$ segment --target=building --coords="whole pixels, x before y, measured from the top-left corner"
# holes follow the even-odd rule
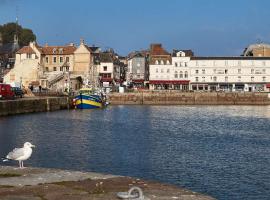
[[[147,79],[148,81],[147,64],[146,55],[141,52],[135,52],[130,54],[128,60],[126,78],[128,85],[131,85],[136,88],[141,88],[145,86]]]
[[[243,53],[243,56],[247,56],[260,57],[270,57],[270,45],[268,44],[262,43],[258,43],[256,44],[252,44],[250,45],[246,48],[245,49]]]
[[[270,57],[260,56],[261,57],[249,56],[223,57],[196,57],[191,50],[174,50],[171,56],[160,45],[156,46],[151,45],[151,48],[150,73],[149,83],[152,90],[156,89],[160,90],[165,89],[188,91],[188,90],[197,91],[243,91],[250,92],[269,91],[270,85]]]

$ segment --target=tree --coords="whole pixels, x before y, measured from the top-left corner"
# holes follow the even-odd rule
[[[6,23],[8,24],[0,25],[0,32],[2,35],[3,42],[4,44],[13,42],[14,40],[14,36],[16,33],[17,31],[18,35],[19,45],[21,46],[25,46],[29,44],[29,42],[37,40],[35,35],[31,29],[23,28],[22,26],[18,25],[15,23]]]

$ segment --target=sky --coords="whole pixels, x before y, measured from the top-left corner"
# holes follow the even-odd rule
[[[36,35],[38,44],[43,45],[47,43],[50,45],[64,45],[72,42],[78,45],[82,37],[87,44],[99,46],[104,50],[112,48],[118,53],[123,56],[134,50],[148,49],[151,43],[161,43],[169,52],[173,49],[192,49],[197,56],[239,56],[249,44],[260,41],[270,43],[270,0],[199,0],[105,0],[101,1],[93,0],[0,0],[0,24],[3,24],[14,21],[18,15],[19,24],[24,27],[32,29]]]

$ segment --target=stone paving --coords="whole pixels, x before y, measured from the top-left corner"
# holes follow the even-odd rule
[[[4,166],[0,166],[0,199],[3,200],[117,200],[117,192],[124,192],[129,190],[133,186],[138,186],[144,191],[144,195],[150,199],[157,200],[213,200],[214,198],[171,185],[163,184],[151,181],[147,181],[135,178],[110,175],[88,172],[71,171],[54,169],[32,168],[26,168],[22,169]]]

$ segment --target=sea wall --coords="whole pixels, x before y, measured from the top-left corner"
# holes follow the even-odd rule
[[[209,92],[184,92],[166,91],[162,92],[158,91],[154,92],[145,92],[123,93],[113,93],[109,94],[108,99],[111,104],[123,104],[146,105],[270,105],[270,99],[268,93],[241,93]]]
[[[42,97],[40,98],[25,98],[14,100],[12,100],[0,101],[0,116],[17,114],[30,113],[37,112],[52,111],[64,109],[69,109],[72,104],[72,99],[67,97]]]

